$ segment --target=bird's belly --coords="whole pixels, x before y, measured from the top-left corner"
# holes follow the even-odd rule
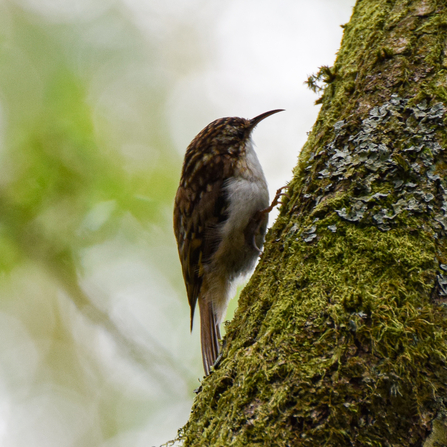
[[[249,273],[254,269],[259,252],[248,237],[247,239],[245,231],[252,217],[259,211],[268,207],[269,201],[267,186],[265,180],[260,182],[258,178],[256,182],[240,177],[231,179],[226,186],[228,200],[230,204],[228,210],[228,217],[222,224],[219,230],[220,236],[220,243],[213,259],[225,269],[228,276],[228,280],[232,281],[238,277]],[[267,215],[263,224],[257,239],[258,248],[262,248],[267,218]]]

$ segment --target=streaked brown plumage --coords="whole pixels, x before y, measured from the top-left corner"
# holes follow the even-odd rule
[[[220,323],[224,317],[232,289],[237,279],[249,273],[254,267],[263,243],[267,224],[269,199],[266,181],[251,142],[251,132],[260,121],[282,110],[272,110],[250,120],[239,118],[223,118],[212,122],[199,133],[187,148],[179,187],[175,198],[174,219],[174,229],[191,312],[191,331],[195,307],[198,300],[200,312],[202,355],[205,372],[207,376],[219,353]]]

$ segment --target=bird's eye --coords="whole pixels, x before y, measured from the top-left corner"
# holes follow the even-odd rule
[[[236,135],[237,137],[242,140],[245,138],[245,133],[246,133],[245,129],[239,128],[238,130],[237,128]]]

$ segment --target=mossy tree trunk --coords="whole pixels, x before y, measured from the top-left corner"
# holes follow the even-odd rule
[[[445,127],[447,106],[447,2],[434,0],[359,0],[344,33],[343,42],[334,67],[320,71],[326,83],[320,115],[305,146],[279,218],[270,233],[259,267],[241,296],[235,317],[228,327],[222,362],[203,383],[193,406],[191,418],[180,434],[186,446],[230,446],[261,445],[284,446],[446,446],[447,362],[447,177],[447,132]]]

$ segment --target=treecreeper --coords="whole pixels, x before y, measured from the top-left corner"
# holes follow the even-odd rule
[[[225,315],[229,300],[233,296],[237,283],[252,271],[263,246],[269,213],[276,204],[281,193],[281,188],[270,206],[266,179],[254,149],[251,137],[254,128],[260,121],[284,109],[276,109],[264,113],[250,120],[236,117],[221,118],[210,123],[195,137],[186,150],[180,182],[175,198],[174,215],[174,229],[190,308],[191,330],[193,326],[194,310],[198,301],[200,316],[202,357],[205,374],[208,375],[219,354],[220,325]]]

